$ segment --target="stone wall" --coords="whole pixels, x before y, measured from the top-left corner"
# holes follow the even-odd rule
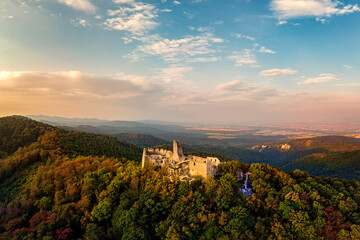
[[[185,157],[182,150],[180,143],[174,139],[173,148],[174,152],[162,149],[144,148],[142,160],[142,167],[144,167],[147,162],[151,162],[155,166],[165,166],[169,168],[169,175],[184,176],[192,177],[198,175],[199,175],[205,178],[208,176],[214,177],[217,171],[218,167],[220,163],[219,159],[214,157],[210,157],[204,158],[190,155]]]

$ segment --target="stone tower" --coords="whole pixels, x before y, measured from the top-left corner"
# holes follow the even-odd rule
[[[174,140],[173,143],[173,158],[175,162],[177,162],[183,160],[185,157],[183,153],[183,152],[180,142],[176,140]]]

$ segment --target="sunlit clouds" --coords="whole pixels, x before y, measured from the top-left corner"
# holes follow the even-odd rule
[[[344,0],[296,0],[236,1],[196,0],[187,1],[159,0],[121,0],[99,1],[91,0],[11,1],[0,1],[0,115],[17,114],[36,114],[113,119],[145,119],[215,123],[262,122],[339,121],[356,120],[359,116],[359,69],[360,59],[359,44],[360,30],[356,24],[360,21],[360,9],[356,1]]]
[[[346,5],[341,2],[337,1],[329,0],[272,0],[271,5],[270,3],[271,8],[280,19],[286,19],[302,17],[315,17],[319,21],[324,20],[324,18],[328,18],[334,15],[340,15],[349,14],[360,11],[360,8],[356,5],[348,4]]]
[[[81,10],[87,12],[91,12],[89,13],[95,12],[96,8],[91,2],[90,0],[57,0],[59,3],[64,4],[75,9]]]

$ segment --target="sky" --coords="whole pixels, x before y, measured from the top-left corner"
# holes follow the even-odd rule
[[[349,123],[360,122],[360,0],[196,0],[150,0],[146,1],[128,0],[0,0],[0,115],[44,115],[121,120],[159,120],[224,124],[333,123]]]

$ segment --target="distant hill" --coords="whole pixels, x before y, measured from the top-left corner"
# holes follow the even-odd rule
[[[148,122],[130,121],[122,121],[118,120],[114,121],[95,119],[77,118],[69,118],[57,117],[38,115],[30,115],[29,117],[32,119],[53,125],[53,126],[72,127],[77,130],[86,131],[96,131],[96,133],[107,134],[114,134],[120,132],[138,133],[153,134],[164,134],[168,132],[185,132],[186,128],[185,127],[168,123],[161,124],[156,122],[152,123]]]
[[[360,151],[359,150],[355,151],[336,153],[315,153],[310,155],[293,161],[283,166],[282,169],[287,171],[296,169],[300,169],[308,172],[313,175],[321,176],[326,177],[343,178],[354,179],[359,179],[360,173]]]
[[[118,139],[123,141],[131,143],[138,146],[145,147],[149,147],[166,144],[171,144],[171,142],[166,140],[149,135],[145,134],[127,133],[118,133],[113,135],[114,136]]]
[[[337,152],[347,151],[360,150],[360,139],[356,138],[341,136],[323,136],[321,137],[307,138],[303,139],[289,140],[253,146],[251,150],[261,151],[265,151],[274,150],[282,152],[301,151],[312,150],[316,151]]]
[[[277,142],[254,146],[252,149],[269,157],[274,161],[268,163],[278,166],[287,171],[298,169],[306,171],[313,175],[333,177],[353,179],[358,178],[359,174],[356,172],[360,171],[360,159],[359,155],[360,147],[360,139],[356,138],[341,136],[322,136],[324,137],[319,137]]]
[[[228,138],[218,137],[220,136],[228,134],[228,132],[216,131],[217,132],[212,131],[188,129],[189,124],[175,123],[159,121],[111,121],[95,119],[68,118],[45,116],[39,115],[41,116],[28,116],[33,119],[39,121],[68,130],[75,130],[101,134],[111,135],[119,133],[135,133],[146,134],[172,142],[173,139],[177,139],[181,142],[187,145],[206,145],[226,147],[236,147],[247,148],[257,144],[273,141],[284,138],[284,136],[270,136],[254,135],[249,132],[245,134],[235,134]]]

